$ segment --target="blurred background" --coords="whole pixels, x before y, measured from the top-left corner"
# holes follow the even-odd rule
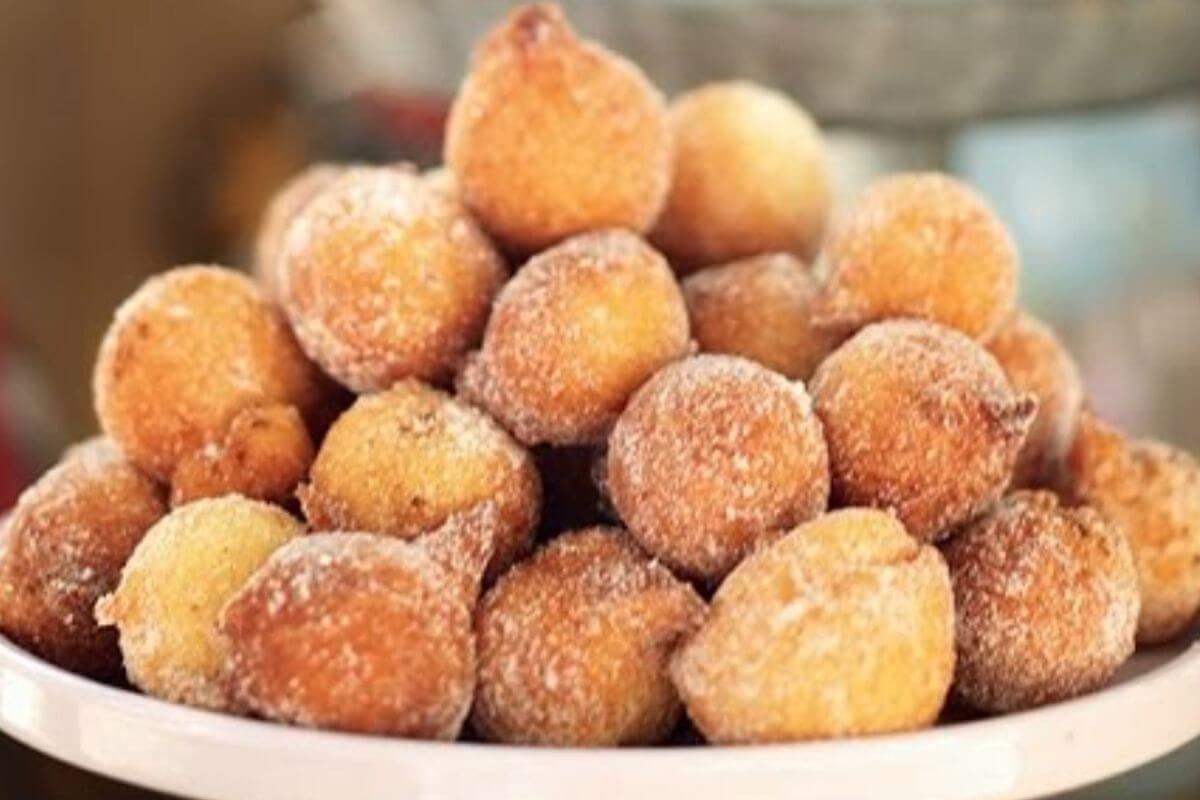
[[[1024,253],[1023,303],[1059,328],[1082,364],[1096,407],[1125,427],[1200,452],[1200,420],[1193,411],[1200,375],[1200,1],[1180,0],[572,0],[563,4],[579,28],[636,59],[668,93],[715,78],[744,77],[788,90],[824,123],[842,200],[876,174],[907,169],[942,168],[961,174],[985,193],[1011,227]],[[313,160],[437,161],[446,107],[474,40],[511,4],[500,0],[214,0],[195,2],[50,0],[0,3],[0,510],[70,442],[95,431],[89,388],[92,359],[115,306],[149,274],[188,261],[245,266],[260,211],[286,177]],[[0,737],[0,798],[147,797],[49,762]],[[1148,768],[1072,798],[1193,798],[1200,795],[1200,744]]]

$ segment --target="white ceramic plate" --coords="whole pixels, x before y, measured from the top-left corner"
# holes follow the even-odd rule
[[[1189,642],[1140,654],[1125,668],[1117,685],[1091,696],[1039,710],[995,719],[954,724],[919,733],[821,743],[754,747],[599,750],[542,749],[392,740],[308,731],[192,710],[83,680],[29,656],[0,637],[0,730],[53,757],[125,782],[202,800],[456,800],[487,797],[513,800],[680,797],[696,800],[797,798],[919,800],[991,800],[1040,797],[1116,775],[1164,755],[1200,733],[1200,644]]]

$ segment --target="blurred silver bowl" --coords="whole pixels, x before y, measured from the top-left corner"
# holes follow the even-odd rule
[[[672,92],[709,80],[736,77],[759,81],[789,91],[826,123],[847,123],[877,127],[936,128],[985,117],[1037,113],[1134,101],[1196,86],[1200,79],[1200,0],[713,0],[560,0],[576,27],[639,62],[664,89]],[[457,85],[474,42],[516,3],[505,0],[323,0],[323,15],[358,78],[377,87],[449,93]]]

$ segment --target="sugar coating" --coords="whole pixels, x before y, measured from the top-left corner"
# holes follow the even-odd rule
[[[217,710],[238,711],[223,679],[228,651],[216,628],[221,608],[244,584],[273,551],[304,532],[303,526],[279,507],[234,495],[198,501],[170,512],[148,532],[126,564],[117,589],[97,602],[95,613],[100,625],[117,627],[126,671],[129,681],[148,694],[171,701]]]
[[[983,340],[1011,314],[1016,300],[1019,260],[1015,244],[1001,221],[978,193],[962,182],[941,173],[916,173],[888,176],[869,185],[845,212],[835,217],[823,246],[820,270],[827,287],[820,314],[826,326],[852,331],[870,322],[897,317],[915,317],[935,321]]]
[[[307,473],[314,457],[314,447],[305,422],[294,407],[285,405],[270,405],[246,409],[234,417],[224,437],[183,458],[175,469],[172,482],[171,503],[176,507],[200,499],[236,493],[249,498],[282,503],[290,499],[297,486]]]
[[[471,719],[475,730],[490,741],[567,746],[613,746],[657,743],[669,735],[679,717],[680,703],[667,671],[669,659],[676,646],[701,624],[706,606],[693,589],[640,551],[621,529],[593,528],[563,534],[506,574],[481,602],[476,624],[479,653],[479,685]]]
[[[491,234],[512,252],[529,255],[572,235],[612,226],[646,232],[660,212],[670,183],[672,143],[664,99],[637,66],[593,42],[578,38],[557,6],[541,4],[518,7],[479,44],[449,114],[444,155],[464,200]]]
[[[221,626],[231,652],[229,682],[236,697],[253,711],[269,719],[309,727],[414,738],[455,739],[468,712],[475,685],[475,645],[470,622],[475,592],[463,592],[469,582],[477,591],[479,572],[468,582],[422,545],[364,533],[319,533],[295,540],[276,552],[223,611]]]
[[[671,672],[693,722],[711,744],[781,742],[903,731],[932,725],[942,707],[954,670],[954,602],[946,566],[936,550],[911,538],[897,520],[886,512],[851,508],[830,513],[800,527],[748,557],[728,576],[714,597],[707,623],[675,656]]]
[[[101,629],[93,620],[92,609],[98,598],[115,588],[123,566],[146,531],[166,512],[165,493],[159,485],[128,463],[109,439],[97,438],[67,450],[60,462],[23,493],[0,534],[0,631],[16,643],[65,669],[102,680],[115,680],[123,673],[115,633]]]
[[[1065,494],[1073,501],[1089,504],[1108,517],[1129,540],[1137,567],[1141,596],[1141,611],[1138,623],[1137,643],[1151,645],[1171,640],[1186,631],[1200,608],[1200,465],[1188,454],[1153,440],[1130,440],[1087,410],[1081,417],[1077,435],[1067,459],[1064,481]]]
[[[811,384],[816,412],[822,421],[829,447],[834,505],[865,506],[894,510],[911,534],[924,541],[936,540],[984,510],[1003,493],[1037,407],[1034,397],[1015,393],[994,358],[981,346],[957,331],[925,321],[903,320],[872,324],[850,339],[821,364]]]
[[[617,423],[609,441],[605,482],[616,510],[639,543],[678,572],[705,581],[719,580],[758,544],[824,511],[829,497],[829,461],[821,428],[804,387],[743,358],[703,354],[664,368],[637,393]]]
[[[988,712],[1009,712],[1060,701],[1104,687],[1133,652],[1139,609],[1137,575],[1132,553],[1122,534],[1091,507],[1061,508],[1053,493],[1021,491],[1007,496],[985,515],[954,536],[943,548],[955,593],[957,660],[954,694],[969,707]]]
[[[409,167],[394,165],[385,167],[349,167],[295,216],[287,229],[278,261],[279,298],[305,351],[331,375],[356,393],[380,390],[405,377],[447,378],[464,352],[478,341],[493,297],[505,279],[507,267],[455,195],[433,188]]]
[[[670,106],[670,122],[676,141],[673,179],[667,202],[650,237],[682,274],[713,264],[778,251],[794,253],[806,259],[814,257],[819,248],[831,202],[831,187],[823,137],[811,117],[786,94],[750,83],[734,81],[708,84],[678,96]]]
[[[620,230],[607,230],[576,236],[532,258],[499,293],[480,351],[469,359],[458,380],[459,393],[487,410],[526,444],[584,445],[601,443],[633,392],[661,367],[688,354],[689,344],[687,310],[678,286],[664,259],[635,234]]]
[[[802,261],[788,254],[774,252],[704,269],[690,275],[683,283],[684,296],[689,310],[692,333],[701,351],[744,356],[792,379],[808,380],[822,360],[840,343],[841,337],[814,324],[814,307],[820,288],[813,274]]]
[[[298,493],[308,520],[317,530],[349,530],[382,533],[410,540],[441,526],[450,516],[490,502],[495,508],[495,554],[488,574],[492,578],[529,549],[542,505],[539,475],[530,455],[485,413],[423,383],[410,379],[385,392],[362,397],[331,428],[313,465],[309,481]]]
[[[254,275],[266,295],[272,299],[278,298],[277,261],[288,226],[299,211],[340,176],[345,167],[335,164],[320,163],[311,165],[288,180],[273,196],[263,215],[255,242],[254,263]]]
[[[1038,409],[1016,463],[1012,483],[1013,488],[1050,486],[1061,471],[1063,462],[1073,440],[1084,400],[1083,381],[1073,358],[1048,326],[1024,312],[1017,312],[985,345],[998,362],[1016,391],[1033,395],[1038,400]]]
[[[293,405],[306,420],[317,415],[326,399],[321,376],[299,348],[283,316],[273,307],[251,280],[233,271],[211,266],[180,267],[150,279],[121,306],[102,343],[94,375],[95,406],[102,427],[135,465],[162,481],[169,483],[178,464],[207,446],[221,442],[235,417],[247,409],[271,405]]]

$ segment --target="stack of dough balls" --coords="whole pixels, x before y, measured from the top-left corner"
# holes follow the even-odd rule
[[[299,726],[384,736],[579,747],[788,742],[910,731],[936,724],[948,702],[979,714],[1006,714],[1104,688],[1136,647],[1186,635],[1200,608],[1200,468],[1192,458],[1159,442],[1130,439],[1087,410],[1081,374],[1052,329],[1016,306],[1020,258],[1003,224],[981,195],[946,174],[907,174],[878,179],[835,214],[823,139],[809,116],[784,94],[743,82],[700,86],[668,102],[635,65],[575,32],[555,5],[518,7],[480,43],[448,118],[443,166],[317,164],[284,186],[263,217],[252,278],[218,266],[184,266],[150,279],[118,310],[98,353],[93,390],[102,435],[68,451],[0,524],[0,631],[13,643],[62,668],[178,703]]]

